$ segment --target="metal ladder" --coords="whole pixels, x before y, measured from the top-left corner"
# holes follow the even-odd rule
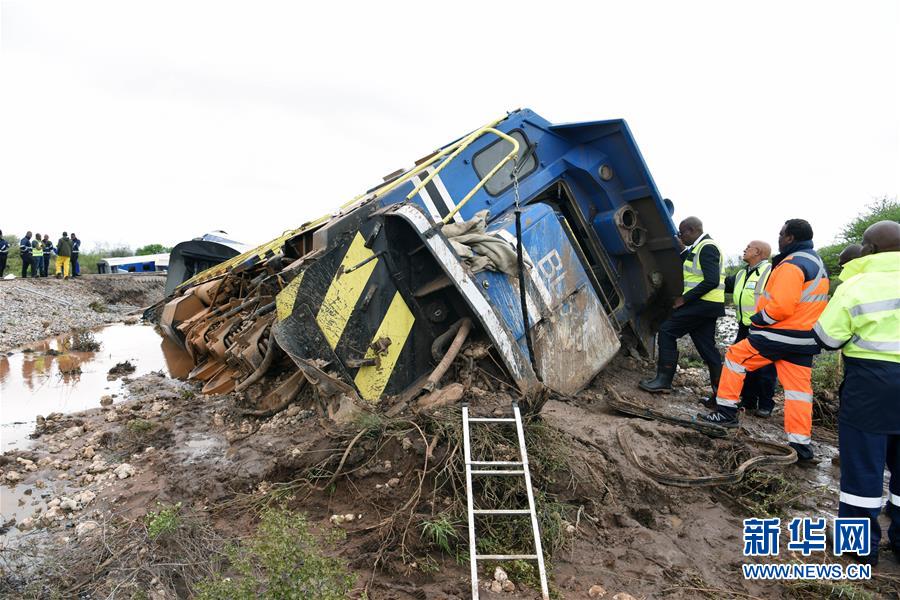
[[[549,600],[549,593],[539,528],[536,512],[522,422],[518,403],[512,402],[513,417],[469,417],[468,406],[463,404],[462,411],[465,466],[466,473],[470,563],[472,592],[472,600],[479,600],[478,580],[478,561],[519,560],[537,560],[543,600]],[[535,549],[535,554],[520,554],[478,555],[476,548],[475,515],[530,515]],[[469,423],[515,423],[520,454],[520,461],[473,461],[471,456],[470,433]],[[474,509],[472,482],[472,476],[524,476],[529,509]]]

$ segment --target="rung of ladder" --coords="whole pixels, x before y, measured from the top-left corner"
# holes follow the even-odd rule
[[[507,418],[481,417],[477,418],[475,417],[471,417],[467,420],[470,422],[511,422],[515,423],[517,419],[513,418]]]
[[[537,560],[538,556],[534,554],[513,554],[509,555],[477,555],[475,560]]]
[[[474,466],[520,466],[524,464],[520,461],[471,461],[467,464]]]
[[[472,514],[493,515],[509,515],[530,514],[530,510],[526,509],[474,509]]]
[[[524,475],[525,471],[523,470],[472,470],[471,473],[473,475],[494,475],[505,476]]]

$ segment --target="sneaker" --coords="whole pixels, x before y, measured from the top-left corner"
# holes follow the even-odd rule
[[[714,424],[722,427],[731,428],[736,428],[739,426],[739,422],[737,418],[728,415],[718,410],[707,414],[698,413],[697,417],[703,422]]]

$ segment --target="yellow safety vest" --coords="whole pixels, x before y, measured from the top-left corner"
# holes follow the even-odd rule
[[[756,305],[764,289],[771,270],[771,263],[764,259],[752,269],[748,278],[748,268],[742,269],[736,276],[734,285],[733,300],[736,308],[738,321],[743,324],[749,326],[751,316],[756,313]]]
[[[831,348],[836,349],[842,347],[844,356],[849,357],[900,363],[900,251],[879,253],[852,260],[855,274],[840,285],[815,326],[814,331],[819,340]]]
[[[699,258],[702,248],[710,244],[719,251],[719,264],[720,274],[718,286],[699,298],[706,301],[724,303],[725,299],[724,272],[723,274],[724,258],[723,254],[716,243],[711,238],[706,238],[694,247],[692,258],[686,258],[683,263],[683,278],[684,284],[683,293],[686,293],[702,282],[704,278]]]

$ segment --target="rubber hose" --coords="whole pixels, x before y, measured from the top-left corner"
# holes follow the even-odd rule
[[[460,320],[460,326],[449,348],[439,363],[429,377],[424,387],[429,390],[432,390],[440,379],[441,379],[457,356],[471,329],[472,322],[468,317]]]
[[[275,348],[277,345],[274,335],[274,326],[271,326],[268,341],[267,352],[258,368],[246,379],[240,383],[235,387],[235,391],[242,392],[262,377],[270,367],[274,359],[276,353]]]

